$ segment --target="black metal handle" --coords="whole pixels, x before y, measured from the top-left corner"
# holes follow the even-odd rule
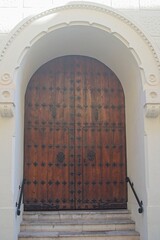
[[[129,177],[126,177],[126,182],[129,183],[130,186],[136,199],[138,203],[139,207],[138,211],[140,214],[143,213],[144,209],[143,208],[143,202],[139,200],[138,196],[134,188],[134,185],[131,181]]]
[[[24,186],[25,182],[25,181],[23,178],[22,184],[20,188],[20,192],[18,204],[16,202],[17,210],[17,215],[20,216],[21,210],[20,211],[22,199]]]

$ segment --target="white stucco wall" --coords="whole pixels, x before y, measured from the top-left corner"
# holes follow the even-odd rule
[[[154,75],[158,81],[160,79],[156,61],[153,57],[152,49],[148,46],[142,35],[124,21],[111,15],[103,15],[104,13],[93,10],[70,9],[51,16],[42,17],[32,22],[17,35],[16,38],[7,49],[0,68],[0,78],[5,72],[9,72],[14,81],[11,89],[16,89],[14,101],[15,105],[15,118],[4,119],[0,117],[0,145],[2,146],[1,155],[4,160],[0,169],[0,187],[2,195],[5,198],[0,199],[0,230],[0,239],[7,240],[16,239],[16,234],[19,229],[19,223],[20,219],[15,216],[15,204],[17,200],[18,192],[18,187],[21,182],[23,173],[23,105],[25,89],[28,81],[37,68],[50,59],[63,55],[72,54],[80,54],[90,56],[96,58],[104,63],[108,66],[115,72],[122,83],[124,89],[126,101],[126,121],[127,143],[128,174],[134,182],[138,194],[143,201],[145,211],[143,215],[137,214],[137,204],[132,194],[129,189],[129,203],[128,207],[132,210],[133,217],[136,221],[136,229],[140,231],[142,240],[159,240],[160,230],[159,232],[158,220],[160,208],[160,195],[155,187],[160,180],[159,171],[159,141],[160,143],[159,124],[160,118],[145,118],[144,111],[144,103],[150,100],[143,100],[143,91],[146,90],[150,92],[158,91],[160,87],[159,82],[150,81],[150,77]],[[145,13],[145,19],[150,19],[149,13],[153,12],[157,23],[160,21],[157,13],[160,10],[146,10],[141,8],[137,8],[133,10],[120,10],[135,22],[143,26],[144,31],[153,41],[157,54],[159,54],[159,37],[160,35],[158,27],[153,29],[147,25],[143,17]],[[17,10],[16,4],[22,3],[22,1],[0,1],[6,4],[9,2],[13,5],[11,9]],[[0,35],[0,44],[12,35],[2,32]],[[22,13],[26,9],[30,9],[29,5],[32,1],[25,1],[21,8]],[[53,27],[62,22],[67,22],[68,25],[64,25],[60,27]],[[97,23],[93,26],[86,22],[91,22]],[[6,231],[9,225],[11,232]],[[107,1],[113,4],[114,1]],[[106,28],[102,28],[102,23]],[[47,29],[51,29],[47,34]],[[9,187],[4,189],[4,185]],[[2,89],[7,88],[3,85]],[[155,24],[153,20],[153,28]]]

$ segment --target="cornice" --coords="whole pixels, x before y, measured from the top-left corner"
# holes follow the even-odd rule
[[[160,72],[160,62],[157,54],[152,44],[144,33],[132,22],[128,19],[112,9],[107,7],[103,5],[99,5],[91,3],[74,3],[70,4],[62,6],[47,10],[36,15],[32,17],[27,20],[11,34],[11,36],[6,43],[1,52],[0,57],[0,61],[2,61],[9,47],[17,36],[27,27],[32,23],[37,20],[43,17],[59,12],[74,9],[86,9],[101,12],[105,14],[110,15],[118,19],[124,23],[130,26],[144,41],[148,46],[151,51],[156,62],[159,70]]]

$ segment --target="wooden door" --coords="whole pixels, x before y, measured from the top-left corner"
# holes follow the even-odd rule
[[[117,77],[108,67],[96,60],[88,57],[78,56],[67,56],[52,60],[44,65],[34,74],[29,83],[27,88],[25,102],[25,144],[24,175],[25,179],[24,200],[25,210],[47,210],[70,209],[99,209],[126,208],[127,195],[126,184],[125,130],[125,116],[124,95],[122,87]]]

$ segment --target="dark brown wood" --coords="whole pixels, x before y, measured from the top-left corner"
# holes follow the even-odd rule
[[[25,210],[85,209],[99,209],[126,208],[127,197],[126,180],[125,126],[125,112],[124,95],[122,87],[117,77],[108,67],[96,60],[88,57],[78,56],[67,56],[52,60],[44,65],[34,74],[29,83],[27,88],[25,102],[25,147],[24,174],[26,181],[24,193],[24,200]]]

